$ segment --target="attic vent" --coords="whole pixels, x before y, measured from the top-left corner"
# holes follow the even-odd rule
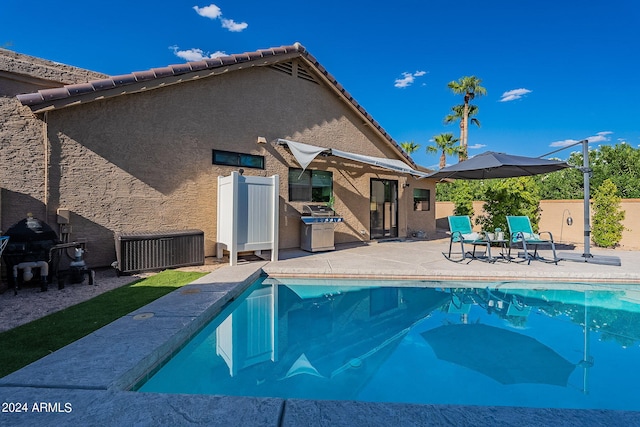
[[[299,63],[295,63],[292,61],[287,62],[277,63],[270,66],[273,69],[278,71],[283,72],[291,76],[295,76],[304,80],[312,82],[318,84],[318,82],[311,72],[310,72]]]
[[[291,62],[287,62],[285,63],[278,63],[271,65],[271,68],[285,73],[289,75],[293,75],[293,63]]]
[[[297,70],[297,76],[302,79],[318,84],[318,83],[312,74],[307,71],[308,70],[303,67],[304,66],[298,65]]]

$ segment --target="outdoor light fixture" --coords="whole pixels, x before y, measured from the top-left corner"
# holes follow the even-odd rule
[[[566,223],[569,227],[570,226],[573,224],[573,219],[569,210],[567,209],[566,208],[563,212],[563,214],[562,216],[564,221],[564,214],[567,213],[568,213],[568,215],[566,219]]]
[[[562,216],[561,228],[560,233],[560,239],[558,240],[562,241],[562,234],[565,221],[565,213],[569,214],[566,218],[566,224],[570,227],[573,223],[573,219],[569,210],[568,209],[564,209]]]
[[[266,144],[267,142],[266,138],[261,136],[258,136],[257,139],[257,143],[260,144]]]

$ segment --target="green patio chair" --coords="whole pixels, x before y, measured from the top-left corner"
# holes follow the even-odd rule
[[[509,257],[510,257],[512,247],[516,247],[520,245],[523,249],[524,253],[524,259],[529,264],[534,259],[546,262],[552,262],[557,265],[558,259],[556,254],[555,245],[551,232],[544,232],[534,233],[531,224],[529,217],[525,216],[506,216],[510,234],[509,249]],[[553,254],[553,260],[548,260],[538,254],[538,248],[541,246],[550,246]],[[549,235],[548,240],[541,237],[542,234]],[[530,255],[530,249],[534,247],[534,253]]]
[[[448,255],[444,254],[447,259],[456,262],[460,262],[466,259],[472,260],[475,259],[492,262],[496,260],[491,254],[491,242],[485,232],[473,232],[470,216],[449,216],[448,219],[450,231],[450,242]],[[453,243],[459,243],[461,251],[461,259],[456,259],[452,258]],[[476,246],[484,246],[486,254],[482,257],[476,257]],[[465,244],[473,246],[473,252],[466,252],[464,246]]]

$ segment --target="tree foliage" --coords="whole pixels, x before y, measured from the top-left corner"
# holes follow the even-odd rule
[[[626,213],[620,209],[620,203],[621,199],[618,195],[618,190],[612,179],[606,179],[594,192],[592,203],[593,208],[592,229],[591,238],[595,245],[602,247],[613,247],[617,246],[622,238],[622,233],[624,230],[623,221]]]
[[[461,151],[461,147],[456,145],[460,141],[456,138],[454,138],[452,133],[441,133],[441,134],[434,136],[434,145],[426,146],[426,153],[441,153],[439,165],[440,169],[444,168],[446,165],[446,156],[449,155],[459,154]]]
[[[485,180],[462,180],[460,179],[455,181],[438,183],[436,193],[436,201],[453,201],[458,191],[461,191],[461,186],[464,191],[467,191],[471,194],[472,200],[483,200],[485,188]]]
[[[590,155],[591,166],[593,170],[593,176],[592,180],[594,188],[601,186],[609,178],[617,188],[621,198],[636,198],[640,197],[640,149],[634,148],[624,143],[611,146],[601,146]]]
[[[446,116],[443,121],[445,125],[448,125],[459,121],[460,135],[460,139],[462,139],[464,135],[465,131],[465,125],[463,119],[465,108],[465,104],[462,104],[451,107],[452,112]],[[482,126],[477,118],[473,117],[478,114],[479,108],[475,105],[468,105],[468,125],[474,124],[478,127]],[[460,153],[466,157],[467,155],[466,149],[465,151]]]
[[[413,141],[408,141],[404,142],[401,142],[400,145],[403,150],[408,154],[410,155],[414,152],[418,150],[420,148],[420,144],[418,144]]]
[[[612,146],[608,145],[589,151],[589,163],[592,170],[590,185],[594,188],[599,187],[606,179],[610,179],[617,187],[621,198],[640,198],[640,149],[634,148],[623,142]],[[583,157],[581,152],[572,152],[567,160],[569,164],[576,167],[537,177],[540,187],[541,197],[546,200],[569,199],[582,199],[584,194],[583,173],[576,168],[583,166]]]
[[[519,178],[499,179],[493,180],[487,188],[485,192],[483,209],[486,214],[478,217],[476,221],[486,230],[493,230],[497,228],[504,230],[508,229],[506,218],[507,215],[520,215],[529,217],[534,231],[537,231],[540,215],[540,195],[539,188],[535,181],[532,177],[517,177]]]
[[[459,80],[449,82],[448,87],[456,94],[462,94],[464,103],[463,106],[460,125],[461,132],[460,143],[462,149],[459,156],[460,161],[467,159],[468,135],[470,103],[477,96],[487,95],[487,90],[480,85],[482,81],[481,79],[475,76],[463,76]]]
[[[471,217],[474,215],[473,202],[475,200],[474,195],[473,189],[472,189],[469,181],[460,180],[455,182],[456,190],[454,193],[452,200],[454,204],[454,215],[467,215]]]
[[[535,176],[535,179],[540,188],[540,195],[543,200],[563,200],[582,199],[584,194],[583,173],[577,167],[582,165],[582,156],[577,160],[573,154],[566,162],[574,167],[547,174]]]

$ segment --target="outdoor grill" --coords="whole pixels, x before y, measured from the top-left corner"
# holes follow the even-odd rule
[[[3,253],[3,258],[7,267],[7,274],[10,286],[16,291],[24,282],[39,282],[42,290],[46,290],[49,271],[49,258],[51,248],[59,243],[58,235],[51,227],[30,215],[9,228],[4,235],[9,237],[9,241]]]
[[[58,281],[58,288],[62,289],[67,279],[74,283],[82,282],[85,274],[89,276],[89,285],[93,284],[94,272],[86,267],[83,257],[85,251],[84,243],[64,243],[60,241],[56,232],[48,225],[29,214],[26,218],[11,226],[3,235],[9,238],[2,256],[7,268],[7,274],[10,287],[14,289],[14,294],[25,283],[38,284],[42,291],[46,291],[50,282],[55,276]],[[71,260],[68,265],[69,269],[59,273],[59,266],[63,253]],[[73,255],[67,254],[68,250],[73,250]]]
[[[335,211],[328,206],[320,205],[304,205],[301,220],[301,248],[306,251],[312,252],[334,250],[334,234],[335,224],[344,221],[342,217],[336,215]]]

